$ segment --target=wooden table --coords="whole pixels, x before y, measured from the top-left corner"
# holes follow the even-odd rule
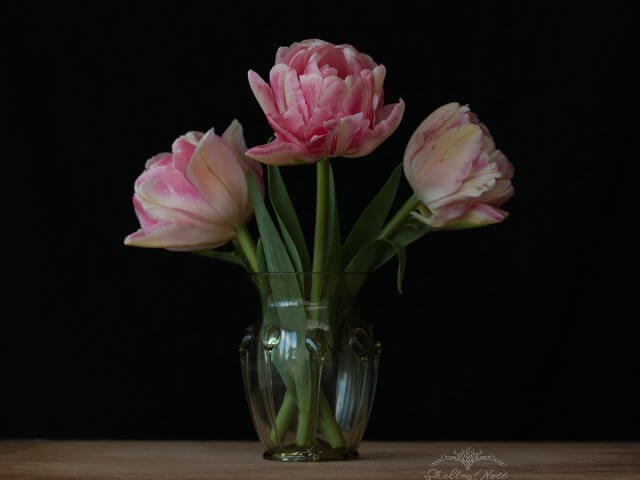
[[[497,480],[510,479],[596,480],[640,479],[640,443],[486,443],[478,442],[454,443],[366,442],[360,447],[360,459],[340,462],[289,464],[263,460],[261,447],[254,442],[98,441],[67,441],[22,440],[18,441],[0,441],[0,480],[44,479],[93,480],[111,479],[152,480],[271,479],[334,479],[413,479]],[[483,451],[483,455],[493,455],[493,459],[471,463],[467,471],[463,462],[444,458],[457,452],[459,458],[473,454],[468,448]]]

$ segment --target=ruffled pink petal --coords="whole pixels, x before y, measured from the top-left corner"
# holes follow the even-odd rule
[[[501,174],[501,178],[510,180],[514,175],[514,166],[508,160],[504,153],[499,150],[495,150],[491,155],[490,160],[496,163]]]
[[[271,88],[269,86],[258,74],[251,70],[249,70],[248,75],[249,84],[252,91],[264,113],[268,115],[276,112],[276,107]]]
[[[372,106],[374,85],[374,79],[371,71],[366,70],[361,72],[359,76],[354,79],[350,86],[347,82],[348,89],[344,98],[343,103],[342,111],[347,114],[353,114],[358,112],[362,112],[366,118],[373,120],[374,114]]]
[[[299,76],[300,84],[308,111],[309,116],[308,118],[312,116],[317,105],[323,83],[323,79],[321,75],[317,74],[308,74]]]
[[[343,100],[346,94],[347,88],[344,81],[336,76],[329,76],[324,78],[318,101],[318,107],[327,111],[331,112],[334,116],[343,112]]]
[[[296,113],[294,109],[290,113],[290,117],[285,118],[283,114],[276,114],[267,116],[267,120],[274,131],[276,138],[286,142],[296,144],[303,148],[303,142],[298,138],[298,134],[302,136],[303,132],[297,131],[294,128],[293,132],[284,126],[286,125],[292,128],[295,126],[304,126],[301,119],[299,117],[295,117]]]
[[[297,140],[301,142],[305,139],[302,136],[305,126],[305,122],[296,105],[292,105],[287,111],[277,117],[277,128],[273,129],[285,137],[284,133],[281,129],[285,131],[292,136],[286,135],[286,139],[296,141]]]
[[[293,165],[303,163],[312,163],[316,160],[323,157],[322,155],[314,156],[310,155],[306,149],[299,145],[276,139],[270,143],[254,147],[248,150],[246,155],[264,164],[281,165]]]
[[[335,121],[333,113],[327,109],[318,107],[314,111],[312,116],[305,126],[304,134],[304,138],[312,140],[314,136],[321,136],[330,133],[331,129],[327,127],[328,122]]]
[[[273,66],[270,72],[270,78],[269,83],[271,87],[271,91],[273,92],[273,97],[277,112],[285,112],[288,108],[286,100],[285,83],[286,76],[289,71],[289,67],[283,64],[278,64]]]
[[[347,151],[352,142],[353,137],[360,127],[364,118],[363,112],[360,112],[355,114],[344,117],[339,120],[337,127],[332,135],[331,145],[329,151],[332,156],[337,156],[342,154]]]
[[[354,158],[365,156],[370,153],[388,138],[397,128],[401,122],[405,107],[404,101],[401,98],[398,103],[387,105],[381,109],[377,114],[378,123],[370,130],[361,143],[342,156]]]
[[[290,70],[286,73],[284,85],[286,103],[289,110],[294,108],[297,110],[298,114],[303,121],[307,121],[310,115],[297,73],[293,70]]]
[[[515,191],[513,186],[510,180],[499,179],[496,183],[493,189],[484,193],[478,200],[480,203],[484,203],[498,207],[502,205],[514,195]]]
[[[373,69],[374,87],[374,91],[378,98],[379,103],[382,104],[384,95],[383,92],[383,86],[384,80],[386,76],[386,68],[382,65],[378,65]]]
[[[450,204],[466,202],[478,202],[479,197],[492,191],[496,185],[496,181],[501,175],[496,164],[491,161],[483,165],[481,169],[472,172],[463,182],[455,192],[438,200],[428,203],[428,207],[433,210],[439,209],[443,206]]]

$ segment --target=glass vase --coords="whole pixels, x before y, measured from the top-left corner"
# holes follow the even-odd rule
[[[360,315],[357,306],[358,294],[368,274],[352,273],[262,273],[252,275],[259,292],[262,309],[257,323],[248,328],[240,346],[242,374],[249,407],[257,433],[265,449],[264,458],[283,461],[313,461],[346,459],[355,457],[369,418],[376,386],[381,344],[374,339],[371,326]]]

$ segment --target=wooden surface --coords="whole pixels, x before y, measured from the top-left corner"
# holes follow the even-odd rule
[[[255,442],[155,442],[121,441],[61,441],[28,440],[24,441],[0,441],[0,480],[47,479],[99,480],[106,479],[165,480],[258,479],[336,479],[415,479],[436,478],[461,480],[540,479],[568,480],[579,479],[640,479],[640,444],[618,443],[578,444],[556,443],[445,443],[367,442],[360,447],[360,459],[348,461],[300,464],[287,464],[263,460],[261,447]],[[468,471],[459,463],[448,461],[432,466],[435,459],[466,447],[492,454],[506,465],[502,466],[488,462],[475,463]],[[491,478],[486,472],[492,471],[495,476]]]

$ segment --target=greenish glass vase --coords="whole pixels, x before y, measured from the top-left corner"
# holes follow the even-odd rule
[[[264,273],[252,275],[260,294],[261,312],[258,322],[248,328],[240,346],[241,368],[249,407],[258,436],[265,449],[264,458],[283,461],[314,461],[347,459],[355,457],[368,422],[376,387],[380,350],[380,344],[373,336],[371,325],[362,318],[357,305],[358,295],[368,274],[352,273]]]

